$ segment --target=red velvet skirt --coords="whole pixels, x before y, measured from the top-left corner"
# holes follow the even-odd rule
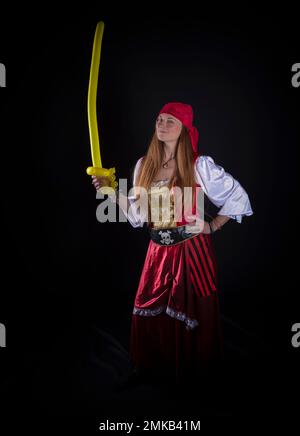
[[[174,246],[162,246],[150,241],[142,271],[134,303],[131,328],[130,347],[130,354],[133,365],[143,373],[152,377],[165,378],[178,384],[192,377],[203,374],[206,369],[220,362],[223,356],[223,348],[221,326],[220,320],[217,271],[217,264],[211,234],[200,234]]]

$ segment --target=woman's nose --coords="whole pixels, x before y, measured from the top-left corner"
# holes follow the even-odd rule
[[[166,122],[165,124],[163,120],[159,120],[161,121],[158,121],[158,127],[166,127]]]

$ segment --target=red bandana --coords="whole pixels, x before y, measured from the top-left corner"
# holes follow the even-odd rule
[[[174,102],[165,104],[158,114],[164,113],[172,115],[176,118],[182,122],[182,123],[188,130],[189,135],[194,153],[194,160],[198,154],[198,140],[199,134],[197,128],[193,126],[193,110],[191,106],[183,103]]]

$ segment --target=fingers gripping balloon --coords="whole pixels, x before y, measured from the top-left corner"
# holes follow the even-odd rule
[[[101,189],[103,193],[109,193],[112,187],[115,190],[118,184],[115,180],[115,168],[106,169],[102,167],[99,138],[96,107],[97,93],[98,77],[101,51],[102,37],[103,39],[104,23],[98,21],[94,37],[92,57],[89,82],[88,95],[88,117],[91,152],[93,165],[92,167],[88,167],[86,171],[89,176],[106,177],[110,180],[110,187],[102,187]]]

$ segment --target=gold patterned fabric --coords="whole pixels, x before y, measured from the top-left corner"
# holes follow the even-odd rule
[[[168,186],[169,179],[164,179],[156,182],[152,182],[149,196],[151,220],[152,228],[156,229],[163,228],[176,227],[176,223],[174,220],[174,195],[169,191]]]

